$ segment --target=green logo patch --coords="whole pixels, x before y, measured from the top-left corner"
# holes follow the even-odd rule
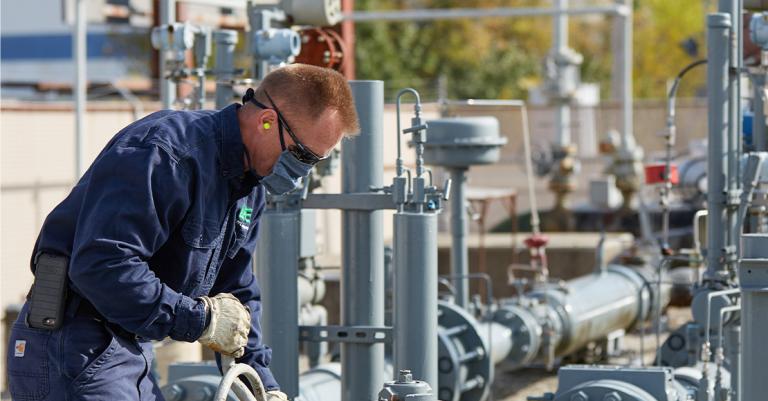
[[[252,215],[253,209],[248,207],[242,207],[239,212],[238,216],[238,220],[243,223],[246,224],[250,224],[251,222]]]

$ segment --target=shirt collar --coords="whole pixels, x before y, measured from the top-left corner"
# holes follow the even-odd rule
[[[235,103],[226,107],[218,112],[220,120],[220,147],[219,151],[221,172],[225,178],[231,178],[242,177],[244,174],[244,163],[245,147],[242,140],[237,111],[242,105]]]

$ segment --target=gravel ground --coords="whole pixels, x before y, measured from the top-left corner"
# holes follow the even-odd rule
[[[548,372],[543,368],[528,368],[511,372],[498,372],[493,386],[493,401],[526,401],[527,396],[540,396],[547,392],[555,392],[557,388],[557,372]],[[608,364],[614,364],[625,365],[639,355],[641,339],[640,333],[629,333],[624,339],[625,355],[607,361]],[[670,332],[669,328],[673,329],[680,326],[691,318],[690,309],[686,307],[672,307],[667,310],[666,328],[660,334],[662,343]],[[647,334],[645,338],[645,350],[643,358],[647,365],[653,361],[656,351],[654,334]],[[648,327],[647,333],[652,333],[652,328]]]

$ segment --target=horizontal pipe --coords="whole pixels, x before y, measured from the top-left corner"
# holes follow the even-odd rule
[[[429,9],[420,9],[385,11],[358,11],[344,14],[343,19],[358,22],[383,21],[415,21],[486,18],[503,17],[503,18],[566,15],[628,15],[628,7],[617,5],[600,6],[580,7],[563,9],[549,8],[519,7],[475,8]]]

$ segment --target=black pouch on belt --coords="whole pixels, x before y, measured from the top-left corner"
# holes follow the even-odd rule
[[[28,326],[40,329],[55,330],[62,326],[66,301],[69,257],[58,255],[39,253],[35,261],[35,277],[29,299],[29,310],[26,318]]]

